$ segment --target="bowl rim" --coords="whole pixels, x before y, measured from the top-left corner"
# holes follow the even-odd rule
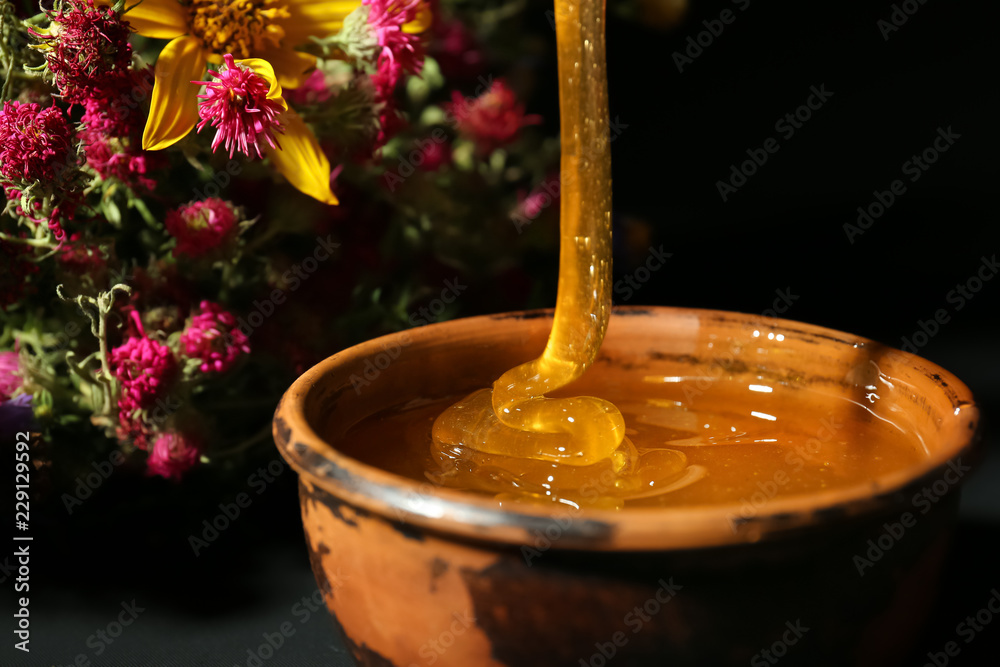
[[[477,316],[436,323],[375,338],[335,353],[301,375],[284,394],[274,414],[273,435],[281,455],[301,477],[303,500],[318,489],[358,512],[379,514],[401,529],[415,529],[460,538],[518,545],[523,549],[624,550],[677,550],[751,543],[901,506],[908,493],[941,477],[951,467],[974,462],[980,440],[979,411],[967,386],[949,371],[919,356],[882,346],[900,356],[953,396],[976,426],[952,438],[936,455],[908,467],[853,486],[785,498],[773,498],[749,517],[739,515],[739,502],[683,508],[632,508],[626,511],[561,508],[557,510],[518,503],[507,509],[484,496],[417,481],[371,466],[338,451],[315,432],[304,413],[307,396],[323,377],[351,361],[381,352],[387,344],[425,342],[488,325],[492,327],[551,319],[552,308]],[[836,344],[881,345],[873,340],[824,327],[781,318],[729,311],[659,306],[620,306],[613,309],[612,318],[644,316],[661,317],[684,315],[726,321],[766,320],[771,330],[819,338]],[[948,492],[960,485],[950,482]]]

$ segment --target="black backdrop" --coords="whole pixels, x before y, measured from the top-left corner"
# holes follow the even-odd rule
[[[631,301],[761,312],[773,300],[775,288],[790,288],[799,296],[789,317],[846,330],[897,345],[939,308],[954,309],[945,296],[998,250],[996,192],[997,103],[996,50],[992,23],[966,3],[911,3],[920,9],[886,39],[878,23],[892,14],[891,3],[750,3],[696,2],[684,24],[664,34],[612,20],[608,33],[611,115],[627,125],[613,144],[615,209],[620,217],[634,216],[648,221],[673,258]],[[1000,280],[987,284],[921,351],[931,357],[951,341],[984,337],[1000,291]],[[852,243],[843,225],[856,223],[858,206],[867,207],[898,178],[907,190]],[[770,137],[780,148],[724,202],[716,183],[731,178],[731,165],[744,163]],[[939,128],[950,128],[961,137],[913,183],[902,165],[934,143]],[[674,61],[723,9],[732,9],[735,20],[680,73]],[[807,101],[814,85],[834,93],[789,139],[785,124],[775,131],[775,123]]]

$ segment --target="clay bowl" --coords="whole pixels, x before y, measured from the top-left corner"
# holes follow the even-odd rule
[[[930,455],[923,463],[848,488],[771,501],[749,513],[732,504],[685,509],[580,510],[571,517],[527,504],[500,509],[489,498],[419,483],[358,462],[340,452],[348,426],[385,408],[420,398],[442,398],[489,385],[501,372],[541,353],[551,326],[551,312],[529,312],[467,319],[432,325],[366,342],[330,357],[300,377],[282,398],[274,420],[274,437],[283,456],[299,474],[302,516],[313,569],[335,621],[358,663],[365,666],[538,667],[625,665],[769,665],[890,665],[900,662],[928,614],[957,506],[957,490],[976,454],[978,412],[966,387],[947,371],[925,360],[849,334],[795,322],[727,312],[664,308],[616,308],[599,358],[590,372],[615,383],[651,375],[703,377],[751,382],[769,378],[793,398],[797,391],[818,390],[832,396],[857,397],[876,383],[881,394],[875,409],[918,433]]]

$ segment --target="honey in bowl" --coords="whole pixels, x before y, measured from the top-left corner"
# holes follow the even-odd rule
[[[879,392],[891,403],[890,377],[873,380],[874,391],[859,385],[859,400],[797,387],[794,381],[783,382],[744,376],[714,379],[708,382],[703,377],[648,376],[636,371],[598,368],[555,395],[594,394],[617,405],[625,418],[627,438],[652,469],[637,471],[634,481],[606,460],[591,466],[568,466],[542,460],[524,460],[437,448],[432,442],[432,426],[443,409],[455,399],[417,400],[385,410],[354,425],[341,440],[344,453],[371,465],[419,481],[432,481],[497,497],[501,503],[512,500],[552,504],[569,508],[693,507],[719,504],[737,506],[736,515],[748,516],[771,500],[860,485],[894,471],[907,469],[929,457],[911,424],[890,421],[874,396]],[[623,478],[634,487],[622,488]]]

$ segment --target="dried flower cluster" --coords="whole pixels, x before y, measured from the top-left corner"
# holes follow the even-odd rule
[[[134,468],[175,482],[228,456],[249,455],[248,443],[266,443],[274,402],[294,376],[347,344],[405,326],[440,285],[457,274],[480,292],[463,307],[500,309],[524,306],[531,280],[511,268],[517,254],[554,246],[553,220],[525,229],[510,216],[542,217],[547,208],[524,195],[550,174],[559,149],[530,127],[541,122],[496,73],[505,63],[488,63],[471,13],[459,19],[450,0],[359,0],[355,2],[183,0],[147,0],[115,4],[107,0],[60,0],[41,4],[32,20],[6,10],[0,68],[12,72],[0,110],[0,182],[6,202],[0,221],[0,426],[41,432],[55,462],[63,446],[76,448],[67,461],[81,461],[80,451],[118,448]],[[523,30],[512,20],[488,34],[513,43]],[[73,467],[52,466],[72,479]]]

